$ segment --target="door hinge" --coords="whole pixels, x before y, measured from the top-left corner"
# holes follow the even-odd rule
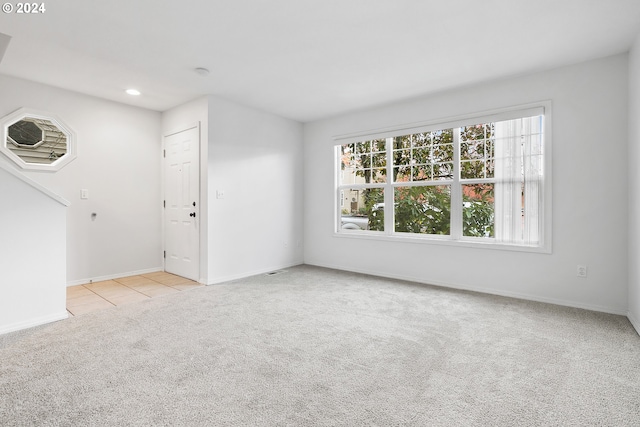
[[[163,158],[166,158],[166,150],[163,150]]]
[[[166,200],[163,200],[163,208],[166,208]]]
[[[167,250],[163,251],[163,258],[166,259],[166,251]]]

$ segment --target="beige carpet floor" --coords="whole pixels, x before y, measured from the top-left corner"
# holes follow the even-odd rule
[[[43,326],[0,336],[0,426],[114,426],[118,425],[241,426],[640,426],[640,339],[625,317],[372,277],[301,265],[276,276],[261,275],[222,285],[205,287],[92,313]]]

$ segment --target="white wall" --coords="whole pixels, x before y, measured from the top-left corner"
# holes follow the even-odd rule
[[[612,57],[538,74],[472,86],[396,104],[310,123],[304,126],[305,157],[305,263],[311,264],[532,299],[622,314],[627,313],[627,165],[625,158],[627,150],[627,55]],[[552,254],[544,254],[423,244],[340,238],[333,236],[334,199],[333,136],[415,122],[421,122],[535,102],[550,99],[553,105],[553,223]],[[577,264],[588,265],[588,279],[576,278]]]
[[[0,234],[2,243],[0,247],[1,272],[0,281],[0,334],[66,318],[66,238],[65,234],[66,206],[44,194],[6,171],[0,167]]]
[[[4,116],[21,107],[27,107],[55,114],[77,133],[77,158],[58,172],[24,172],[28,176],[71,202],[67,217],[67,283],[76,284],[99,279],[162,269],[161,249],[160,168],[161,162],[160,113],[103,100],[24,80],[0,75],[0,116]],[[89,200],[80,200],[80,189],[89,189]],[[90,220],[92,212],[98,213],[95,221]],[[8,161],[0,155],[0,161]]]
[[[209,100],[209,146],[208,159],[209,237],[209,283],[214,283],[300,264],[303,260],[303,232],[302,223],[303,213],[302,124],[297,122],[211,96]],[[224,190],[224,199],[215,198],[218,190]]]
[[[205,96],[163,113],[163,135],[182,129],[196,122],[201,125],[201,203],[200,216],[208,220],[200,222],[201,230],[201,282],[212,284],[299,264],[303,262],[302,241],[302,199],[302,125],[297,122],[241,105],[213,96]],[[224,191],[224,199],[217,198],[217,190]]]
[[[629,270],[628,317],[640,334],[640,172],[638,166],[640,162],[640,35],[639,33],[629,55],[629,174]]]

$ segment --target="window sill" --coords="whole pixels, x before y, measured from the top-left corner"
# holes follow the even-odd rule
[[[409,235],[401,235],[397,234],[391,235],[381,232],[372,231],[342,230],[338,232],[334,232],[334,237],[341,238],[349,238],[369,240],[431,245],[497,250],[519,252],[523,252],[547,254],[552,254],[550,245],[536,246],[532,246],[509,244],[488,242],[484,242],[479,240],[454,240],[448,236],[433,236],[435,235],[422,236],[413,234]]]

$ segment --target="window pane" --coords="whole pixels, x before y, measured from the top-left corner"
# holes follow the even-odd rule
[[[373,140],[341,145],[341,167],[342,171],[340,185],[376,183],[386,182],[386,154],[385,149],[386,143],[386,139],[377,139]]]
[[[441,179],[452,179],[453,145],[453,129],[425,132],[401,136],[394,138],[394,182],[419,181],[431,181]]]
[[[371,189],[345,189],[341,191],[341,207],[341,221],[340,228],[347,230],[365,230],[384,231],[384,190],[379,188],[373,188]]]
[[[463,142],[460,144],[461,154],[461,159],[463,160],[480,159],[484,159],[484,143],[482,140],[480,143],[472,141],[473,142]]]
[[[467,126],[461,128],[461,142],[470,141],[477,141],[482,140],[489,139],[493,138],[494,130],[494,123],[490,123],[486,124],[479,124]]]
[[[398,166],[402,165],[406,165],[410,164],[411,160],[411,150],[394,150],[393,155],[393,161],[394,165]]]
[[[432,134],[433,142],[435,144],[452,144],[453,142],[453,129],[445,129],[443,130],[434,131],[430,134]]]
[[[451,186],[419,186],[415,187],[397,187],[394,192],[395,214],[395,232],[401,232],[427,234],[450,235],[450,227]]]
[[[473,160],[469,161],[461,161],[460,168],[461,178],[466,179],[485,178],[485,162],[481,160]]]
[[[386,151],[386,139],[377,139],[373,141],[373,151],[384,152]]]
[[[433,178],[431,168],[429,165],[420,165],[412,167],[412,180],[415,181],[432,180]]]
[[[453,161],[453,144],[448,144],[444,145],[433,145],[433,160],[439,162]]]
[[[424,147],[422,148],[413,148],[411,151],[411,162],[414,164],[418,163],[421,164],[431,163],[431,147]]]
[[[453,163],[444,163],[440,164],[435,164],[433,167],[433,180],[446,180],[453,179]]]
[[[491,139],[486,141],[485,146],[486,154],[487,158],[495,158],[495,136]]]
[[[485,164],[485,168],[486,178],[494,178],[495,174],[495,160],[493,159],[489,159],[491,160],[487,160]]]
[[[394,168],[394,182],[403,182],[410,181],[411,177],[411,168],[407,166],[403,166],[405,167],[398,167]]]
[[[410,135],[407,135],[403,136],[393,137],[393,146],[394,150],[397,149],[407,149],[411,147],[411,142]]]
[[[475,237],[494,237],[495,222],[494,211],[494,184],[477,184],[475,185],[462,185],[463,205],[463,235]]]
[[[535,132],[541,130],[542,116],[535,116],[526,118],[496,122],[495,127],[496,136],[495,141],[496,160],[495,165],[495,176],[496,180],[495,193],[496,239],[501,242],[531,245],[535,245],[540,242],[542,206],[543,176],[544,171],[541,153],[541,136]]]
[[[460,157],[461,161],[460,168],[461,170],[460,175],[461,179],[473,179],[492,178],[494,175],[494,164],[495,124],[492,123],[468,126],[460,128]]]
[[[376,169],[372,169],[371,172],[371,180],[370,182],[378,183],[382,183],[386,182],[386,169],[382,168],[378,168]]]
[[[349,168],[345,168],[343,175],[343,180],[340,184],[365,184],[364,169]]]
[[[380,152],[378,153],[373,153],[372,156],[372,167],[378,167],[382,168],[386,167],[386,153],[384,152]]]
[[[428,132],[424,132],[422,133],[415,134],[407,136],[411,139],[413,148],[414,147],[429,147],[431,144],[431,134]]]

